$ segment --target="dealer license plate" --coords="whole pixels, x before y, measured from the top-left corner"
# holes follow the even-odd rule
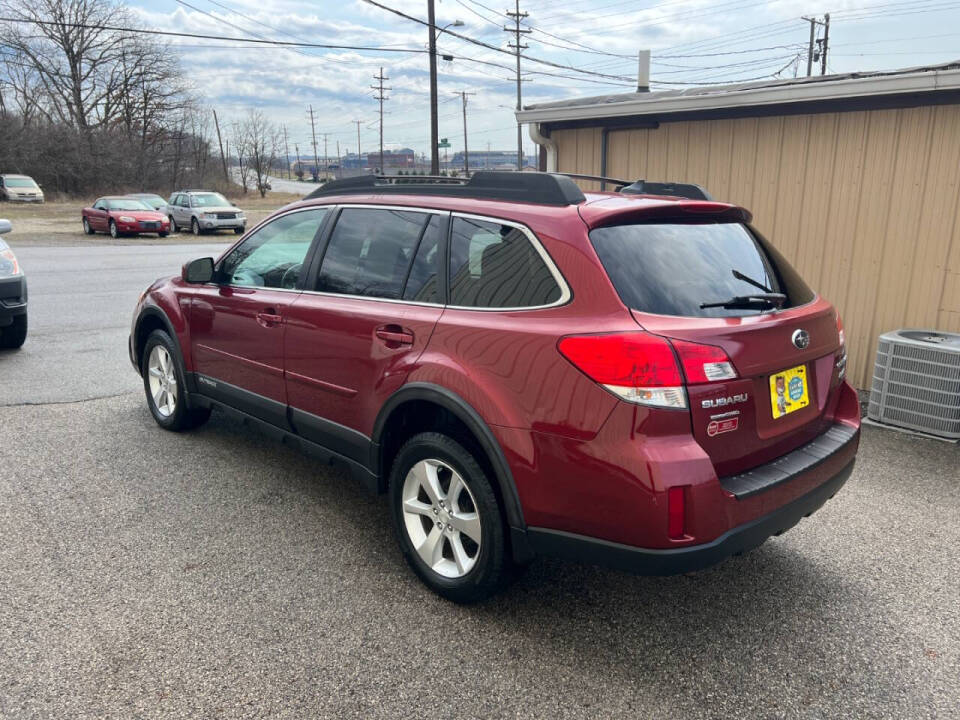
[[[808,381],[805,364],[776,373],[770,376],[770,392],[773,418],[779,418],[808,406],[809,402],[809,394]]]

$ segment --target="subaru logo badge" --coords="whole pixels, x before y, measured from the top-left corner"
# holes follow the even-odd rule
[[[792,341],[796,348],[801,350],[805,349],[809,346],[810,338],[808,332],[802,329],[796,329],[792,336]]]

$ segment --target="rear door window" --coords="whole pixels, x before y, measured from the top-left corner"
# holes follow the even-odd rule
[[[516,227],[469,218],[454,217],[451,234],[449,280],[451,305],[463,307],[492,308],[529,308],[549,305],[562,299],[562,290],[546,263],[525,233]]]
[[[316,291],[359,296],[398,299],[404,294],[404,286],[420,241],[431,215],[427,213],[389,209],[346,208],[342,211],[332,233],[324,255],[316,285]]]
[[[442,231],[445,226],[444,216],[433,214],[430,219],[426,229],[422,236],[402,294],[403,299],[419,302],[434,303],[440,303],[438,280],[440,267],[440,252]]]
[[[743,225],[734,223],[683,223],[677,222],[621,225],[594,229],[589,236],[610,279],[624,303],[632,309],[655,314],[690,317],[733,317],[759,314],[763,308],[700,308],[703,303],[722,302],[734,297],[768,292],[785,294],[788,298],[782,307],[794,307],[811,301],[814,295],[784,258],[766,242]],[[742,279],[739,275],[749,277],[764,288]]]

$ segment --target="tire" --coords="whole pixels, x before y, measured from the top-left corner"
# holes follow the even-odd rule
[[[112,238],[116,239],[120,237],[120,234],[115,223],[112,219],[109,224],[109,233]]]
[[[233,230],[234,234],[239,235],[241,235],[245,232],[245,228],[234,228]]]
[[[202,234],[202,231],[199,224],[198,220],[194,217],[191,221],[191,230],[194,236],[198,236]]]
[[[158,235],[161,238],[166,238],[168,235],[168,233],[166,232],[159,232]]]
[[[210,408],[188,408],[184,396],[185,381],[176,347],[169,335],[164,330],[154,330],[147,338],[140,360],[140,366],[148,406],[157,424],[164,429],[177,432],[189,430],[205,423],[210,417]]]
[[[0,348],[5,349],[19,349],[24,343],[27,336],[28,327],[27,314],[14,316],[12,325],[0,329]]]
[[[170,233],[178,233],[179,229],[173,216],[171,214],[168,218],[170,223]]]
[[[505,521],[491,482],[473,455],[451,437],[434,432],[415,435],[399,451],[392,465],[389,482],[389,496],[394,529],[403,554],[413,570],[431,590],[453,602],[470,603],[484,600],[502,588],[511,578],[511,561],[508,556]],[[455,489],[458,479],[463,489]]]
[[[90,224],[88,218],[84,217],[82,223],[85,234],[90,235],[94,235],[95,231]]]

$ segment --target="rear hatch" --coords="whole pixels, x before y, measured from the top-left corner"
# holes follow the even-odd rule
[[[684,373],[692,433],[710,457],[720,477],[741,472],[779,457],[829,429],[843,362],[838,317],[830,304],[817,298],[775,248],[721,204],[715,204],[723,211],[712,214],[702,205],[694,216],[677,212],[675,217],[655,217],[645,221],[633,215],[626,222],[608,219],[606,226],[593,228],[589,235],[610,279],[638,324],[646,331],[671,340]]]

